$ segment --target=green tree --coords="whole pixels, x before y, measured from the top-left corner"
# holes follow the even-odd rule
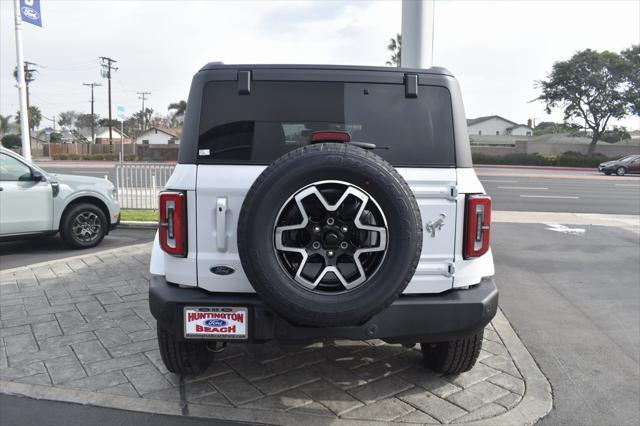
[[[92,116],[92,114],[77,114],[74,124],[77,129],[91,129],[93,123],[94,127],[97,127],[99,117],[98,115]]]
[[[619,126],[613,126],[612,130],[606,130],[603,134],[601,138],[604,142],[613,143],[619,142],[623,140],[630,139],[631,137],[626,128],[622,126],[618,127]]]
[[[109,125],[109,120],[108,118],[98,119],[98,125],[102,127],[108,127]],[[111,126],[119,131],[120,127],[120,121],[116,120],[117,119],[112,119],[111,122]]]
[[[54,132],[50,134],[49,138],[50,143],[61,143],[62,139],[62,134],[60,133]]]
[[[130,137],[135,138],[139,135],[140,131],[140,121],[134,116],[132,116],[124,120],[124,133],[126,134]]]
[[[143,111],[139,111],[132,116],[136,119],[137,119],[140,124],[140,127],[144,130],[146,129],[148,124],[151,120],[153,116],[154,110],[151,108],[145,108],[145,110]]]
[[[0,115],[0,135],[4,135],[4,134],[8,133],[10,124],[10,116],[4,116]]]
[[[59,115],[58,124],[62,127],[71,127],[75,126],[75,123],[78,116],[78,112],[70,110],[69,111],[65,111],[60,113]]]
[[[36,106],[29,106],[28,111],[28,126],[30,131],[32,131],[37,128],[38,128],[41,122],[42,118],[40,109]],[[20,121],[20,111],[17,111],[15,118],[16,123],[19,125]]]
[[[1,140],[1,145],[5,147],[10,149],[15,148],[19,148],[21,145],[21,138],[19,135],[13,134],[8,134],[4,136],[3,136]]]
[[[623,55],[607,51],[599,52],[589,49],[575,53],[569,60],[556,62],[546,80],[537,81],[536,85],[543,93],[536,99],[545,102],[546,113],[551,113],[552,108],[562,108],[565,120],[577,119],[582,120],[592,133],[588,152],[591,157],[594,153],[597,141],[601,138],[611,119],[620,119],[634,112],[634,105],[638,105],[637,88],[633,89],[633,64]]]
[[[387,50],[391,52],[390,60],[386,62],[386,66],[392,66],[401,67],[401,34],[396,34],[395,38],[391,38],[387,46]]]
[[[578,134],[581,130],[580,126],[570,123],[562,123],[548,122],[544,121],[537,124],[533,131],[534,136],[549,134],[555,134],[568,133],[573,135]]]
[[[630,84],[627,92],[631,106],[632,113],[636,115],[640,115],[640,45],[635,45],[621,52],[622,56],[628,61],[631,72],[630,73]]]

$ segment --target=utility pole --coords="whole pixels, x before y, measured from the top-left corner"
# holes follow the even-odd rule
[[[22,21],[19,0],[14,0],[14,19],[15,29],[16,51],[16,59],[18,83],[20,111],[20,123],[22,146],[22,150],[21,154],[29,161],[31,160],[31,154],[30,137],[28,125],[28,111],[26,103],[25,82],[24,68],[22,67],[23,63],[22,28]]]
[[[92,133],[91,141],[93,145],[95,142],[95,125],[94,104],[94,87],[102,85],[98,83],[83,83],[84,86],[87,86],[91,88],[91,101],[90,99],[91,107],[91,115],[92,119],[91,126],[91,135]]]
[[[146,95],[150,95],[152,93],[150,92],[135,92],[140,96],[137,98],[142,100],[142,108],[141,119],[142,123],[141,126],[141,130],[143,133],[146,129],[145,108],[145,100],[147,99]]]
[[[30,105],[29,96],[29,85],[32,80],[31,77],[31,72],[36,72],[38,71],[33,68],[29,68],[30,65],[36,66],[39,65],[28,61],[24,61],[24,73],[25,79],[26,95],[26,99],[27,109],[28,109]]]
[[[108,79],[108,110],[109,128],[109,136],[110,152],[113,152],[112,124],[111,90],[111,71],[119,69],[112,65],[118,61],[108,57],[100,57],[102,67],[102,76]]]

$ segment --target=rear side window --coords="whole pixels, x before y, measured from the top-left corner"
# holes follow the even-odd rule
[[[330,82],[288,82],[254,81],[249,95],[239,95],[236,81],[209,82],[205,87],[201,112],[198,147],[199,163],[267,164],[291,150],[309,144],[311,134],[316,131],[337,130],[349,132],[353,141],[373,143],[379,148],[374,151],[395,166],[455,166],[455,160],[451,99],[447,88],[435,86],[420,86],[418,98],[406,98],[404,85]]]

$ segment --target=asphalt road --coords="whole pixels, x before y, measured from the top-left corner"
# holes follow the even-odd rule
[[[41,237],[29,239],[5,242],[0,242],[0,270],[6,269],[73,256],[88,254],[99,251],[152,241],[156,230],[142,229],[121,229],[116,228],[105,237],[102,243],[93,249],[77,250],[68,247],[59,236]]]
[[[567,212],[578,213],[630,214],[640,214],[640,175],[622,177],[601,175],[594,170],[565,170],[549,169],[545,170],[518,168],[483,168],[477,168],[477,173],[487,192],[493,197],[493,210]],[[49,172],[102,177],[106,176],[115,183],[114,162],[40,162],[39,165]]]
[[[493,210],[562,212],[579,213],[626,214],[640,214],[640,176],[605,176],[596,172],[514,169],[489,169],[479,168],[477,173],[487,192],[492,198]]]
[[[496,280],[500,290],[500,306],[525,345],[551,383],[554,397],[554,409],[539,425],[640,425],[640,236],[630,231],[611,227],[571,227],[585,229],[584,235],[570,235],[552,231],[542,224],[517,224],[497,223],[492,226],[492,246],[496,268]]]
[[[0,423],[4,426],[76,426],[99,425],[140,426],[213,426],[248,424],[246,423],[235,423],[217,420],[163,415],[158,415],[68,403],[34,399],[0,394]]]

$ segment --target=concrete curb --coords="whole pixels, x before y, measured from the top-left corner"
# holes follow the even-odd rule
[[[520,403],[502,415],[462,424],[473,426],[489,426],[498,424],[521,425],[531,425],[550,412],[553,406],[551,386],[524,345],[520,340],[500,309],[493,321],[494,328],[503,341],[525,382],[525,392]],[[0,393],[50,400],[167,415],[184,415],[181,403],[112,395],[96,392],[57,388],[49,386],[20,383],[0,380]],[[359,426],[375,423],[371,421],[339,419],[310,414],[286,413],[268,410],[215,406],[193,403],[188,403],[188,416],[223,420],[298,426],[299,424],[318,425],[332,425]],[[378,424],[391,424],[388,422],[374,422]]]
[[[155,229],[159,226],[157,221],[121,221],[117,228],[128,229]]]
[[[551,385],[538,366],[531,355],[517,335],[500,309],[499,309],[492,323],[497,332],[502,339],[513,360],[525,381],[525,392],[520,403],[511,410],[499,416],[465,424],[476,426],[511,425],[518,424],[531,425],[549,413],[553,407],[553,402]]]

